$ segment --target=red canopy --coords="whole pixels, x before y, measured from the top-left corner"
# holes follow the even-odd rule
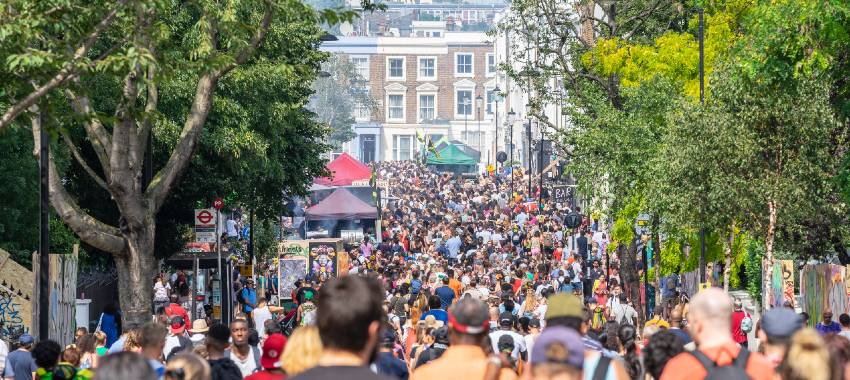
[[[378,212],[376,206],[371,206],[361,200],[344,188],[339,188],[326,198],[319,203],[311,207],[306,210],[306,216],[307,220],[343,220],[366,219],[377,219]]]
[[[355,181],[371,179],[371,169],[367,166],[346,153],[343,153],[326,166],[331,173],[332,178],[322,177],[316,178],[314,182],[318,184],[330,186],[349,186]]]

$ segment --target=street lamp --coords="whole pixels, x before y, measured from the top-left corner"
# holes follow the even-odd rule
[[[483,102],[483,98],[480,94],[475,97],[477,109],[476,115],[478,124],[477,141],[477,146],[479,153],[479,161],[480,163],[481,149],[481,109]]]
[[[513,137],[513,125],[515,121],[516,114],[512,107],[508,113],[508,122],[510,126],[509,149],[509,163],[511,170],[511,185],[510,190],[509,199],[513,199],[514,183],[514,179],[515,175],[514,171],[513,152],[514,154]],[[513,207],[510,207],[511,211],[511,218],[513,218]]]
[[[498,118],[499,102],[501,95],[501,90],[497,84],[493,90],[494,94],[495,109],[494,134],[494,146],[493,153],[495,159],[496,157],[495,164],[496,168],[498,168],[498,133]]]

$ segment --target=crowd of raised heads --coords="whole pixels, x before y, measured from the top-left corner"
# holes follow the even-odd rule
[[[36,342],[24,335],[5,360],[5,379],[162,379],[175,380],[264,379],[329,380],[394,379],[502,379],[563,380],[690,379],[827,380],[850,379],[850,317],[842,313],[835,322],[829,309],[815,322],[789,308],[770,309],[757,318],[739,302],[717,288],[705,289],[689,299],[681,294],[676,277],[662,280],[663,302],[674,307],[647,315],[632,297],[647,294],[641,286],[621,283],[619,257],[609,251],[605,224],[587,217],[577,229],[567,229],[563,223],[570,205],[557,204],[523,188],[529,179],[517,171],[516,177],[482,176],[467,178],[433,172],[413,162],[376,164],[380,179],[389,183],[379,227],[350,249],[351,263],[346,275],[335,278],[308,276],[289,294],[278,294],[274,282],[243,279],[234,320],[227,324],[215,322],[200,310],[193,313],[167,290],[180,275],[164,276],[153,295],[159,302],[153,323],[118,327],[113,335],[110,318],[92,333],[80,329],[76,342],[64,348],[51,341]],[[265,297],[291,299],[293,307],[282,308]]]

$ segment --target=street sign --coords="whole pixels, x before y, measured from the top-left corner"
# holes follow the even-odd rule
[[[254,276],[253,275],[253,266],[251,265],[239,265],[238,267],[241,276],[246,278]]]
[[[213,207],[217,210],[221,210],[223,208],[224,204],[223,200],[220,198],[216,198],[213,203]]]
[[[574,186],[568,185],[562,186],[554,186],[551,193],[554,201],[558,203],[566,203],[572,198],[574,190]]]
[[[216,243],[216,215],[217,211],[213,209],[195,209],[195,216],[194,218],[196,242],[201,243]]]

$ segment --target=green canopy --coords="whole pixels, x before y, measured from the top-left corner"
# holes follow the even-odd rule
[[[427,157],[426,164],[431,165],[475,165],[477,160],[467,155],[459,148],[455,145],[449,143],[446,147],[439,151],[439,158],[436,157],[433,152],[429,152]]]

